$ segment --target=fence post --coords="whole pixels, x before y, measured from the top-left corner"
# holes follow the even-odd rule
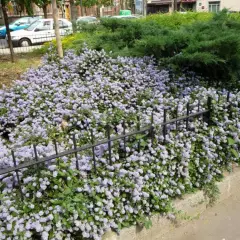
[[[228,108],[229,118],[232,118],[232,103],[230,101],[230,91],[228,91],[227,97],[227,101],[229,104],[228,103]]]
[[[93,159],[94,167],[94,171],[96,174],[96,163],[95,154],[95,150],[94,146],[92,146]],[[94,140],[93,131],[91,128],[91,141],[92,145],[94,145]]]
[[[21,186],[21,182],[19,176],[18,170],[14,171],[16,172],[17,179],[19,187],[20,197],[21,195],[21,199],[23,202],[24,197],[23,199],[23,195]],[[14,167],[17,167],[15,156],[14,151],[13,153],[13,149],[11,152],[14,165]]]
[[[229,102],[230,98],[230,91],[228,91],[227,96],[227,102]]]
[[[167,111],[168,110],[164,109],[164,118],[163,125],[164,123],[163,127],[163,131],[164,143],[166,143],[166,119]]]
[[[207,116],[208,114],[207,118],[208,116],[208,123],[210,126],[211,122],[211,119],[212,115],[211,117],[212,113],[212,99],[209,95],[207,102],[208,112]]]
[[[111,152],[111,145],[110,130],[110,126],[108,123],[107,127],[107,131],[108,143],[109,159],[109,164],[112,165]]]
[[[139,132],[140,128],[140,118],[141,117],[137,116],[137,129]],[[137,149],[138,147],[138,152],[140,152],[140,140],[139,138],[138,143]]]
[[[154,125],[153,127],[154,121],[154,111],[153,109],[151,116],[151,126],[150,130],[151,138],[151,144],[153,148],[154,138]]]
[[[35,144],[33,144],[34,153],[36,162],[38,162],[37,149]],[[37,167],[39,168],[39,164],[37,164]],[[38,170],[39,170],[39,169],[38,169]]]
[[[73,143],[75,152],[74,153],[76,160],[76,166],[77,170],[79,170],[79,166],[77,153],[76,148],[77,150],[76,138],[74,133],[73,138]]]
[[[198,113],[200,110],[200,99],[198,99]]]
[[[123,131],[124,139],[123,137],[124,143],[124,157],[126,161],[126,137],[125,136],[126,132],[126,128],[125,119],[123,122]]]
[[[57,156],[58,154],[57,143],[55,139],[54,139],[53,143],[54,141],[55,152]],[[57,160],[57,163],[59,167],[59,160]]]
[[[188,118],[190,111],[190,104],[188,101],[187,106],[187,113],[186,126],[186,130],[188,130],[189,124],[189,116]]]

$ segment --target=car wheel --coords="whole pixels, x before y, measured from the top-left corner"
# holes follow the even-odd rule
[[[28,47],[32,45],[31,41],[29,39],[25,38],[21,39],[19,41],[19,47]]]

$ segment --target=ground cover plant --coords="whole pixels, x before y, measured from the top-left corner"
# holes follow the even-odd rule
[[[17,164],[34,158],[33,143],[37,144],[38,157],[54,154],[53,138],[58,140],[59,151],[73,147],[72,134],[75,132],[78,146],[91,142],[91,129],[96,142],[106,137],[105,125],[110,124],[111,135],[123,134],[123,120],[125,120],[126,132],[135,130],[140,122],[141,126],[150,125],[152,112],[155,129],[155,136],[153,144],[147,134],[128,137],[126,151],[123,152],[123,141],[119,140],[112,145],[112,166],[108,161],[108,146],[104,144],[95,148],[97,171],[93,172],[93,165],[91,149],[77,154],[80,171],[76,170],[76,157],[71,155],[30,169],[24,169],[19,172],[24,199],[21,200],[16,174],[1,176],[0,213],[0,239],[100,239],[104,232],[110,229],[116,231],[134,224],[150,226],[149,217],[154,213],[172,213],[171,200],[195,189],[212,188],[214,182],[222,178],[223,170],[231,168],[233,163],[239,163],[240,129],[240,91],[231,92],[227,102],[227,91],[218,92],[213,88],[205,88],[198,84],[198,78],[191,73],[172,79],[167,70],[159,70],[154,59],[148,57],[140,58],[123,57],[111,58],[103,51],[91,50],[85,47],[81,55],[76,55],[73,51],[67,52],[63,59],[58,59],[52,52],[46,56],[42,67],[28,71],[22,81],[17,81],[12,88],[0,90],[0,167],[5,168],[14,165],[10,149],[14,150]],[[160,123],[163,122],[164,109],[167,109],[167,120],[176,117],[176,108],[179,116],[186,115],[186,104],[190,101],[191,113],[198,112],[198,102],[200,110],[206,109],[209,95],[213,100],[211,122],[205,122],[202,118],[189,121],[189,129],[184,122],[168,125],[165,144]]]

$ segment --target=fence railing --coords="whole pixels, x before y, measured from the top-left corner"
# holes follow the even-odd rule
[[[43,43],[48,42],[49,42],[55,39],[55,35],[54,30],[52,30],[47,34],[39,32],[36,32],[36,35],[29,34],[27,30],[25,34],[17,34],[18,31],[14,31],[13,34],[16,34],[12,37],[13,51],[15,53],[26,53],[31,52],[35,49],[41,48]],[[9,55],[10,51],[8,43],[7,38],[4,34],[2,37],[0,33],[0,55]]]
[[[55,150],[55,154],[47,157],[39,158],[37,152],[37,145],[33,145],[34,153],[34,159],[26,162],[21,163],[17,165],[14,151],[12,150],[11,152],[14,165],[13,167],[9,167],[4,169],[0,169],[0,176],[13,172],[16,173],[19,190],[23,199],[21,187],[21,183],[19,175],[19,170],[24,168],[28,168],[35,165],[39,165],[43,163],[48,162],[55,159],[74,154],[76,159],[76,169],[79,170],[78,159],[78,153],[85,150],[91,150],[92,154],[92,158],[93,168],[96,173],[96,159],[95,148],[100,145],[104,144],[108,144],[108,163],[112,166],[112,149],[112,143],[118,140],[124,140],[123,149],[126,158],[126,142],[128,137],[135,136],[142,133],[148,132],[151,139],[153,145],[155,137],[154,124],[154,112],[152,112],[151,119],[151,124],[147,126],[140,128],[140,119],[138,118],[137,130],[126,133],[126,126],[123,120],[123,134],[112,137],[110,135],[110,131],[111,129],[109,125],[106,126],[106,136],[108,137],[100,141],[95,142],[94,139],[93,132],[91,129],[91,143],[84,145],[80,147],[77,147],[77,142],[74,134],[72,138],[73,144],[73,148],[65,151],[59,152],[56,140],[53,140]],[[212,107],[212,100],[209,96],[207,104],[207,110],[200,111],[200,100],[196,106],[190,105],[188,102],[187,107],[187,115],[178,117],[176,112],[176,118],[166,121],[167,109],[164,110],[164,114],[163,121],[160,125],[162,130],[163,138],[164,139],[163,144],[166,143],[167,125],[176,123],[176,129],[178,129],[178,123],[182,121],[186,121],[186,129],[190,128],[189,127],[189,120],[193,118],[199,117],[203,116],[204,120],[210,122]],[[197,107],[197,113],[190,113],[190,107]],[[140,140],[138,140],[138,150],[140,150]]]

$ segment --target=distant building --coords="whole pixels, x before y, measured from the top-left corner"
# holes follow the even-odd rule
[[[204,0],[197,0],[197,11],[201,12],[202,11],[216,12],[220,11],[225,8],[226,8],[230,11],[235,12],[240,12],[240,0]]]
[[[235,12],[240,12],[240,0],[178,0],[178,11],[189,11],[205,12],[203,11],[216,12],[220,11],[225,8],[226,8],[230,11]],[[161,12],[163,13],[170,12],[172,11],[172,0],[148,0],[147,7],[147,14]]]
[[[156,13],[159,12],[164,13],[171,12],[172,10],[172,0],[148,0],[147,5],[147,12],[148,14],[152,13]],[[196,0],[178,0],[178,11],[196,11]]]

